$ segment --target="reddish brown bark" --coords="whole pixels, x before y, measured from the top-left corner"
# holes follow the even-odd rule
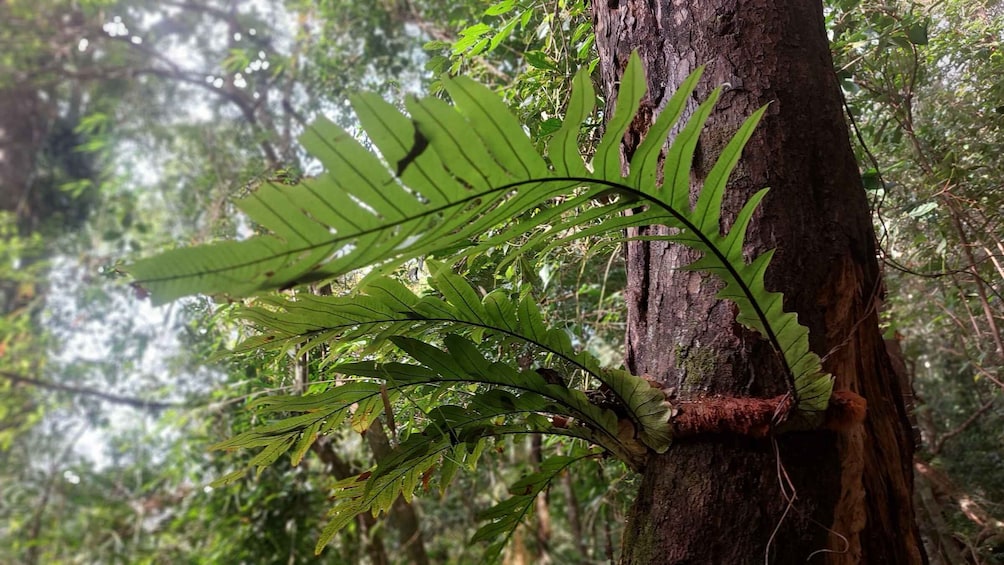
[[[911,467],[912,445],[901,386],[891,366],[878,328],[876,311],[881,285],[868,206],[850,146],[824,29],[821,3],[798,0],[614,0],[593,3],[602,77],[608,106],[616,99],[618,79],[633,49],[637,49],[646,67],[650,92],[622,147],[629,155],[675,87],[701,63],[708,67],[690,106],[691,110],[718,85],[726,89],[701,138],[692,172],[695,189],[742,120],[764,104],[771,104],[730,183],[723,206],[726,227],[751,194],[764,187],[772,188],[751,226],[746,249],[751,255],[777,248],[766,282],[769,289],[785,292],[785,303],[810,329],[811,348],[826,358],[826,369],[837,376],[836,389],[858,392],[868,401],[868,417],[860,427],[785,434],[774,442],[730,435],[704,436],[677,442],[667,453],[650,459],[625,536],[623,560],[628,563],[770,563],[828,562],[833,563],[916,563],[924,561],[913,516]],[[762,339],[735,323],[735,306],[714,299],[720,283],[714,278],[681,270],[695,255],[676,246],[651,241],[631,243],[626,254],[629,268],[627,364],[634,374],[645,374],[675,389],[682,400],[711,396],[771,398],[787,391],[776,356]],[[797,497],[789,509],[791,487]]]
[[[768,399],[719,397],[680,402],[677,408],[679,413],[672,419],[673,438],[677,440],[704,434],[728,434],[762,438],[767,436],[777,416],[787,414],[791,408],[791,396],[783,395]]]
[[[844,390],[833,392],[822,422],[800,417],[797,412],[793,396],[786,394],[771,398],[756,398],[712,397],[674,402],[675,415],[671,418],[672,436],[675,440],[710,434],[722,434],[743,436],[751,438],[764,438],[770,435],[818,428],[841,432],[853,431],[864,422],[867,412],[867,400],[854,392]]]

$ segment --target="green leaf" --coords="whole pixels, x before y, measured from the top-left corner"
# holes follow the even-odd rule
[[[492,16],[500,15],[510,12],[515,6],[517,0],[503,0],[495,4],[494,4],[485,10],[485,15]]]
[[[675,210],[689,210],[691,166],[701,131],[711,113],[720,93],[720,89],[715,89],[706,101],[701,104],[690,118],[670,148],[663,165],[664,182],[659,191],[659,199]],[[711,233],[718,234],[718,227]]]
[[[492,51],[503,41],[509,37],[516,26],[519,22],[519,18],[514,18],[506,24],[493,35],[488,46],[488,51]]]
[[[535,68],[545,70],[557,70],[556,66],[544,52],[535,50],[526,52],[524,56],[528,64]]]
[[[911,43],[915,45],[927,45],[929,41],[928,34],[928,28],[929,22],[925,21],[916,22],[907,29],[907,35]]]
[[[645,78],[640,58],[636,52],[632,52],[625,72],[621,79],[614,111],[612,116],[606,125],[605,132],[596,150],[593,160],[593,166],[596,174],[601,178],[621,179],[620,147],[623,137],[637,113],[642,98],[646,90]]]
[[[631,160],[629,180],[633,186],[656,186],[658,160],[672,127],[677,123],[685,108],[686,102],[691,96],[705,68],[699,66],[680,86],[677,91],[667,104],[645,137],[636,150]]]
[[[475,132],[485,132],[479,136],[493,156],[506,170],[513,180],[524,180],[538,178],[546,178],[548,171],[546,164],[523,129],[521,124],[513,117],[504,101],[487,87],[465,77],[459,77],[445,83],[446,88],[453,99],[458,110],[465,116]]]
[[[492,31],[492,27],[485,23],[479,23],[463,29],[460,33],[461,37],[454,43],[452,48],[455,55],[461,54],[475,46],[482,36]]]
[[[548,118],[540,123],[538,134],[542,138],[549,136],[558,131],[562,127],[562,122],[556,118]]]
[[[285,412],[304,412],[266,425],[261,425],[239,435],[211,446],[210,450],[230,450],[240,448],[263,448],[249,461],[248,467],[257,467],[259,473],[289,450],[293,448],[292,461],[297,465],[318,435],[322,435],[344,420],[352,406],[380,400],[381,389],[377,383],[347,383],[317,395],[264,397],[253,403],[252,407],[261,409],[262,413]],[[226,484],[238,479],[245,471],[241,470],[224,477],[212,484]]]
[[[915,207],[907,212],[907,216],[914,218],[922,218],[938,208],[938,204],[935,202],[926,202]]]
[[[519,525],[527,518],[531,511],[536,497],[563,471],[572,465],[595,454],[588,452],[578,456],[557,456],[546,459],[541,463],[540,471],[527,476],[514,483],[510,488],[511,497],[480,513],[477,518],[489,522],[479,528],[472,537],[472,543],[487,541],[495,541],[486,549],[483,562],[494,562]]]
[[[553,168],[556,174],[575,177],[586,177],[588,174],[579,151],[578,137],[582,123],[592,114],[595,102],[595,94],[588,72],[581,69],[575,76],[572,87],[571,96],[562,126],[551,139],[548,148],[548,154]]]
[[[322,531],[315,547],[315,555],[320,555],[324,548],[334,537],[337,533],[354,520],[356,516],[364,511],[360,503],[354,500],[348,500],[350,501],[337,503],[328,514],[329,520]],[[357,477],[352,477],[353,480],[357,480]]]
[[[654,388],[644,379],[635,376],[626,371],[614,369],[606,369],[602,380],[624,404],[629,408],[628,412],[636,427],[642,442],[657,453],[665,452],[670,446],[672,429],[670,425],[672,410],[661,390]]]

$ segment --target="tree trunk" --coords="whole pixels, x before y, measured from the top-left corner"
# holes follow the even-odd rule
[[[632,50],[637,49],[648,72],[649,94],[622,147],[627,157],[679,83],[699,65],[708,65],[690,110],[719,85],[726,89],[701,138],[691,173],[695,190],[741,122],[761,105],[771,104],[733,176],[724,200],[723,222],[727,226],[749,196],[763,187],[771,188],[746,237],[748,254],[778,249],[766,277],[767,289],[785,292],[785,304],[809,327],[811,344],[837,379],[835,388],[855,391],[867,399],[870,411],[864,424],[841,430],[792,433],[761,441],[723,435],[677,441],[667,453],[650,459],[624,536],[624,563],[806,563],[906,563],[923,562],[912,506],[912,440],[901,388],[883,346],[877,318],[881,284],[868,205],[850,145],[825,33],[821,3],[798,0],[607,0],[593,2],[601,71],[608,108],[616,98],[618,81]],[[763,339],[735,324],[735,306],[714,298],[720,282],[712,277],[679,269],[696,258],[692,252],[661,242],[635,242],[629,245],[627,365],[636,374],[645,374],[674,388],[683,400],[713,395],[767,398],[786,392],[785,380],[775,356]]]
[[[30,86],[11,85],[0,88],[0,189],[0,210],[14,213],[27,232],[34,222],[31,206],[32,201],[29,189],[35,169],[37,154],[46,133],[42,118],[43,109],[37,92]]]

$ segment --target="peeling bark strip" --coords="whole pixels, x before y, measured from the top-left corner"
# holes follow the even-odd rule
[[[704,398],[686,401],[674,405],[679,411],[672,421],[674,440],[710,434],[730,434],[754,438],[764,438],[777,428],[778,421],[782,423],[781,430],[784,430],[783,421],[794,409],[794,400],[789,394],[767,399],[753,398]],[[849,431],[864,423],[867,411],[867,400],[852,391],[834,391],[821,428],[833,431]],[[792,430],[799,429],[796,423]]]
[[[682,402],[679,407],[680,412],[673,420],[673,439],[690,437],[705,434],[733,434],[755,438],[762,438],[767,436],[771,430],[773,422],[778,414],[785,414],[791,409],[792,399],[787,394],[769,399],[712,398]]]
[[[811,554],[813,563],[921,563],[923,559],[913,515],[911,435],[901,385],[891,365],[878,328],[876,303],[881,285],[868,206],[850,145],[825,32],[821,3],[803,0],[623,0],[592,3],[606,107],[612,107],[628,55],[636,48],[646,67],[649,93],[643,103],[655,116],[685,77],[699,65],[708,65],[689,112],[715,87],[728,85],[700,140],[691,174],[696,188],[743,119],[765,104],[771,105],[748,145],[725,194],[723,224],[727,227],[751,194],[764,187],[771,188],[746,237],[750,254],[777,249],[766,278],[767,288],[785,293],[785,303],[810,329],[811,348],[826,357],[826,370],[837,376],[836,389],[852,391],[867,399],[868,415],[861,426],[778,435],[777,454],[764,442],[733,434],[714,434],[675,443],[667,453],[650,458],[624,537],[624,563],[805,563]],[[676,390],[680,401],[714,398],[772,398],[787,392],[775,354],[763,340],[735,323],[735,307],[714,297],[721,284],[714,278],[680,269],[697,257],[683,248],[656,241],[636,241],[627,246],[628,288],[627,366],[634,375],[647,374]],[[636,121],[623,139],[623,155],[630,156],[648,124]],[[781,487],[782,479],[791,480],[796,496],[793,510],[788,507],[790,493]],[[706,424],[716,418],[714,409],[693,407]],[[839,399],[833,404],[853,413],[856,403]],[[754,418],[734,427],[754,426]],[[656,227],[642,233],[666,233]]]

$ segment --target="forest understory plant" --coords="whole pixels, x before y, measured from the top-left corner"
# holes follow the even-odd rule
[[[453,105],[436,98],[409,98],[405,114],[372,93],[353,96],[353,107],[374,151],[328,120],[317,120],[301,139],[306,149],[325,166],[326,173],[291,186],[267,182],[237,204],[252,221],[271,233],[242,240],[175,250],[131,265],[135,284],[159,303],[199,292],[246,300],[238,315],[260,331],[236,349],[315,352],[319,369],[340,379],[336,385],[311,387],[309,394],[260,398],[250,408],[278,419],[215,445],[216,449],[260,449],[248,464],[260,472],[286,453],[298,464],[315,440],[347,423],[363,432],[380,416],[391,422],[404,410],[412,424],[373,469],[337,483],[330,519],[317,544],[318,552],[358,514],[387,512],[396,499],[429,489],[435,475],[443,492],[461,467],[472,468],[490,442],[527,433],[570,437],[568,452],[545,459],[538,470],[510,486],[511,497],[484,513],[474,541],[490,541],[489,553],[496,555],[531,508],[537,494],[570,465],[607,454],[640,471],[651,453],[665,453],[674,437],[727,433],[754,437],[861,421],[865,400],[849,391],[832,391],[833,380],[809,346],[807,329],[763,283],[773,252],[746,259],[743,239],[766,189],[753,195],[734,219],[722,218],[721,203],[729,178],[764,109],[747,119],[718,158],[695,202],[690,199],[691,167],[700,133],[721,91],[716,90],[675,130],[700,78],[700,70],[687,79],[661,112],[622,173],[621,141],[638,112],[646,84],[637,54],[625,69],[613,114],[589,163],[578,146],[581,127],[593,114],[596,96],[587,72],[576,75],[564,120],[541,154],[497,94],[467,78],[442,79]],[[776,398],[710,398],[682,401],[647,377],[602,364],[558,323],[551,325],[529,285],[509,280],[486,292],[454,270],[464,260],[496,250],[499,271],[519,260],[532,264],[549,251],[579,239],[605,237],[605,242],[627,241],[627,227],[670,226],[672,234],[658,237],[702,253],[687,269],[717,276],[724,284],[718,296],[735,304],[736,321],[769,341],[787,378],[788,392]],[[361,283],[345,295],[323,296],[295,289],[361,271]],[[420,258],[431,275],[420,293],[393,277],[394,268]],[[216,481],[221,485],[244,477],[244,468]]]

